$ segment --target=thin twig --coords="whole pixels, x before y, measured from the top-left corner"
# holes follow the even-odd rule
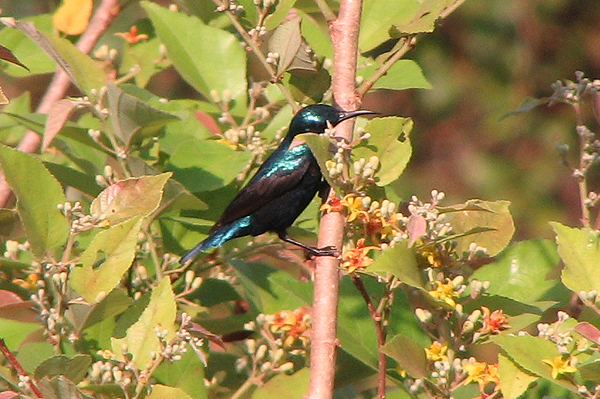
[[[586,202],[588,195],[588,186],[586,173],[589,166],[586,161],[584,155],[586,151],[587,141],[583,134],[579,133],[579,173],[576,177],[579,189],[581,213],[582,215],[581,220],[583,227],[590,227],[590,210]],[[572,105],[575,112],[578,128],[584,126],[582,110],[580,102],[574,102]]]
[[[6,345],[4,339],[0,339],[0,350],[4,356],[8,361],[12,367],[17,373],[22,380],[25,381],[28,387],[35,396],[40,399],[44,399],[44,396],[39,389],[34,381],[33,377],[29,376]]]
[[[223,11],[239,34],[241,35],[244,40],[261,63],[270,76],[271,80],[280,90],[286,99],[286,100],[292,107],[294,112],[298,111],[299,106],[293,98],[291,93],[284,84],[280,82],[280,79],[272,65],[267,62],[267,59],[260,49],[258,44],[248,33],[241,24],[236,16],[231,11]],[[213,0],[218,7],[222,5],[220,0]]]
[[[380,312],[375,307],[359,274],[352,272],[351,277],[353,282],[365,301],[375,326],[378,344],[378,393],[377,397],[380,399],[384,399],[386,396],[386,385],[387,363],[387,356],[380,350],[385,344],[386,336],[386,332],[383,325],[383,318]],[[384,307],[386,310],[390,307]]]
[[[371,88],[377,80],[378,80],[388,72],[391,67],[409,51],[414,47],[417,41],[417,36],[409,36],[409,37],[401,39],[403,42],[402,46],[388,59],[381,65],[369,79],[365,80],[357,90],[357,91],[360,96],[364,96]]]

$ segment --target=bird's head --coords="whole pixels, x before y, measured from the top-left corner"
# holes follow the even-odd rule
[[[344,111],[325,104],[314,104],[303,108],[292,118],[288,134],[294,135],[311,132],[314,133],[323,133],[328,126],[328,122],[334,126],[347,119],[361,115],[372,114],[377,114],[374,112],[365,110],[349,111]]]

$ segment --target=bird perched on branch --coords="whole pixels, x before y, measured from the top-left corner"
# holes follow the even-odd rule
[[[314,256],[331,256],[336,252],[334,247],[316,248],[289,238],[286,231],[312,200],[317,192],[326,186],[317,162],[308,145],[295,137],[303,133],[323,133],[330,124],[334,126],[347,119],[362,115],[375,113],[367,110],[345,111],[323,104],[314,104],[301,109],[292,119],[286,136],[277,149],[268,157],[248,183],[237,195],[225,210],[219,219],[211,229],[208,237],[197,245],[180,259],[180,264],[185,264],[199,253],[211,248],[219,247],[231,239],[249,235],[256,236],[266,232],[275,232],[284,241],[302,247]]]

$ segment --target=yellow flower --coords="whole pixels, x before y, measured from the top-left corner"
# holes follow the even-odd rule
[[[457,298],[459,294],[455,290],[452,282],[448,281],[447,283],[443,283],[439,281],[433,281],[437,286],[435,290],[427,291],[431,296],[444,302],[453,307],[455,307],[456,303],[453,298]]]
[[[433,362],[438,361],[448,361],[448,357],[446,354],[449,345],[445,344],[442,345],[439,341],[434,341],[429,347],[425,349],[427,359]]]
[[[559,376],[563,376],[567,374],[573,373],[577,371],[576,367],[572,366],[574,358],[571,356],[566,357],[558,356],[551,360],[549,359],[542,359],[542,363],[543,362],[548,365],[552,368],[551,373],[553,379],[557,379]]]
[[[498,366],[495,364],[488,364],[484,362],[473,361],[462,366],[463,371],[467,373],[467,377],[463,380],[462,385],[466,385],[472,382],[476,382],[479,386],[479,389],[483,396],[486,385],[490,383],[495,383],[494,393],[499,390],[499,385]]]
[[[348,194],[342,198],[341,203],[347,209],[349,213],[346,218],[347,222],[352,222],[360,215],[364,216],[364,217],[368,218],[368,213],[364,210],[363,205],[362,198],[358,197],[354,194]]]
[[[475,362],[465,364],[462,368],[467,373],[467,377],[462,384],[466,385],[472,382],[477,382],[481,386],[484,382],[486,373],[487,365],[485,362],[479,362],[475,361]]]

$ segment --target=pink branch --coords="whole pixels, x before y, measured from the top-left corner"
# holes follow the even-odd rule
[[[316,261],[313,312],[313,334],[311,348],[311,373],[308,399],[331,399],[333,395],[337,342],[337,313],[339,282],[339,259],[332,257],[318,257]],[[358,109],[361,100],[355,91],[355,83],[359,27],[362,4],[362,0],[343,0],[340,5],[339,17],[329,22],[330,34],[334,50],[333,90],[335,101],[341,108],[348,111]],[[343,214],[332,212],[324,215],[321,220],[318,247],[333,246],[342,250],[345,221]],[[336,135],[351,142],[354,122],[350,120],[336,126]]]

